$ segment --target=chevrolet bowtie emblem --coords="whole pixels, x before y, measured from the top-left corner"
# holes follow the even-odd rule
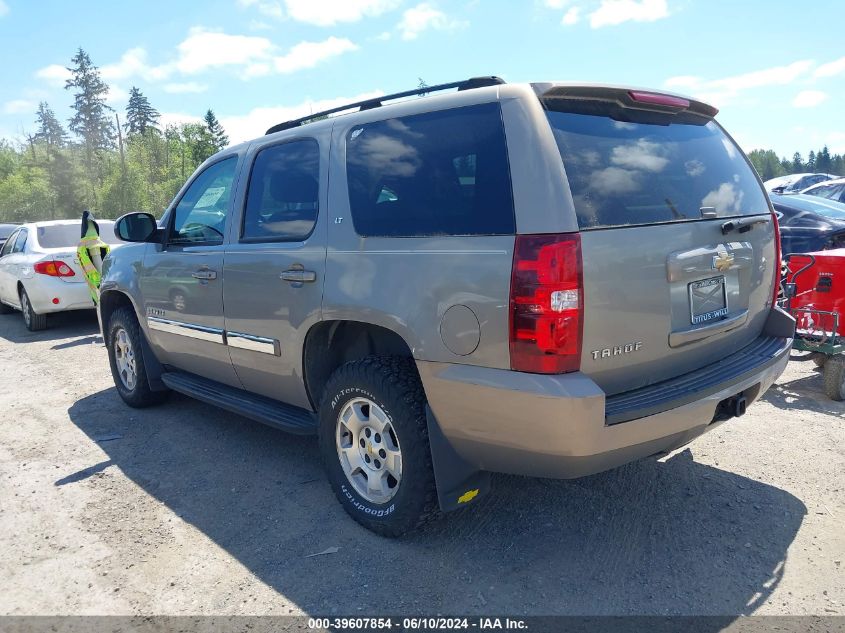
[[[721,272],[724,272],[730,269],[734,263],[734,255],[726,252],[722,252],[713,257],[712,268]]]

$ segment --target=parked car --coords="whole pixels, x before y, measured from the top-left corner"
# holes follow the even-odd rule
[[[117,392],[133,408],[160,403],[171,389],[286,430],[317,435],[329,481],[339,502],[356,521],[381,534],[397,536],[442,511],[463,507],[487,493],[490,471],[559,478],[583,476],[678,448],[727,419],[740,415],[772,384],[787,364],[794,327],[792,318],[774,306],[779,270],[776,223],[767,195],[745,155],[713,118],[717,109],[687,98],[632,89],[552,83],[512,85],[484,77],[382,97],[273,126],[263,138],[223,150],[204,163],[179,192],[159,225],[150,214],[130,214],[116,221],[116,234],[131,242],[106,261],[99,312]],[[168,279],[186,295],[181,307],[170,297]],[[390,104],[396,98],[422,92],[429,96]]]
[[[8,238],[11,234],[19,225],[15,224],[0,224],[0,250]]]
[[[838,176],[822,173],[802,173],[783,176],[768,180],[763,184],[768,192],[781,193],[797,193],[815,184],[836,178]]]
[[[7,314],[20,309],[27,328],[32,331],[42,330],[47,327],[47,314],[62,311],[94,308],[82,270],[77,259],[76,248],[80,240],[80,222],[75,220],[58,220],[22,224],[14,231],[0,250],[0,314]],[[112,220],[98,220],[103,239],[114,248],[123,243],[114,236]]]
[[[818,197],[838,202],[845,203],[845,178],[835,178],[837,179],[827,181],[813,185],[801,191],[802,194]]]
[[[775,210],[779,215],[782,256],[787,256],[794,253],[803,253],[845,247],[845,204],[817,197],[801,194],[785,195],[771,194],[770,198]]]

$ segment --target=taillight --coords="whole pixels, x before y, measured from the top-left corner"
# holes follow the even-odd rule
[[[781,242],[778,218],[776,214],[772,213],[771,215],[773,224],[774,233],[775,251],[774,284],[772,305],[776,306],[780,291],[781,277]]]
[[[75,276],[74,270],[66,264],[60,261],[49,260],[36,263],[33,270],[37,273],[55,277],[71,277]]]
[[[510,297],[510,356],[512,370],[551,374],[577,371],[580,367],[583,312],[583,292],[580,235],[576,234],[518,235],[515,241]]]

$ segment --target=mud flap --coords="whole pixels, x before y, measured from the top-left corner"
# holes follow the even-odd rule
[[[444,512],[452,511],[466,506],[483,497],[490,489],[490,473],[479,469],[462,458],[457,452],[443,433],[429,406],[426,404],[426,413],[429,441],[440,509]]]
[[[161,364],[153,352],[148,342],[143,329],[139,327],[142,348],[141,351],[150,389],[153,392],[166,391],[169,389],[160,378],[164,370]]]

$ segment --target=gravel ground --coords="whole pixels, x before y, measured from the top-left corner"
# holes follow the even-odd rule
[[[498,476],[492,494],[473,508],[454,513],[423,531],[392,542],[371,534],[349,519],[334,499],[321,471],[315,440],[288,435],[177,395],[161,407],[139,411],[126,407],[115,392],[93,314],[79,313],[53,317],[47,332],[27,333],[18,314],[0,317],[0,586],[0,614],[487,614],[845,614],[845,405],[825,399],[819,375],[811,362],[793,362],[774,388],[742,418],[733,420],[666,459],[642,461],[611,472],[569,482]],[[337,553],[307,556],[337,547]]]

